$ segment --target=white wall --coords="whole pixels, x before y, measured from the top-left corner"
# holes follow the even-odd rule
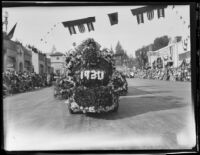
[[[34,68],[34,73],[35,71],[38,75],[39,73],[39,57],[38,53],[36,53],[32,51],[32,64]]]
[[[163,48],[156,51],[150,51],[150,53],[156,53],[156,55],[149,55],[148,58],[149,61],[151,66],[152,66],[152,63],[159,57],[161,57],[163,61],[163,56],[165,55],[172,56],[173,65],[174,67],[178,67],[181,63],[183,61],[179,61],[179,54],[183,53],[185,52],[183,48],[183,44],[181,40],[180,42],[176,43],[172,43],[169,45]],[[172,48],[172,52],[171,50],[172,53],[170,53],[170,48]]]

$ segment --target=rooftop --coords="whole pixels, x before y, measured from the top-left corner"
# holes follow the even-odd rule
[[[60,52],[57,52],[50,54],[50,56],[63,56],[64,54]]]

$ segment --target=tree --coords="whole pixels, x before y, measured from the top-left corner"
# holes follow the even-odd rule
[[[128,60],[128,64],[126,65],[130,68],[133,68],[134,66],[137,67],[137,59],[132,57],[133,56],[129,56]]]
[[[119,41],[118,41],[116,46],[115,49],[116,53],[115,51],[115,55],[120,57],[121,61],[122,66],[124,64],[122,63],[127,63],[127,59],[128,57],[126,52],[123,48]]]
[[[119,41],[118,42],[115,48],[116,54],[119,54],[124,55],[124,51]]]
[[[155,51],[164,47],[168,45],[169,41],[170,40],[168,36],[164,35],[166,36],[159,37],[154,40],[153,45],[153,51]]]
[[[53,45],[51,52],[51,53],[55,53],[57,51],[55,45]]]
[[[138,67],[140,68],[144,68],[146,64],[147,62],[148,64],[148,58],[147,53],[149,50],[149,46],[151,45],[146,45],[148,46],[143,46],[143,47],[135,51],[136,59],[137,57]]]
[[[150,51],[155,51],[168,45],[169,41],[169,37],[165,35],[166,36],[159,37],[155,39],[153,43],[142,47],[143,48],[138,49],[135,51],[135,55],[137,60],[137,67],[140,68],[144,68],[148,62],[148,57],[147,53]],[[181,38],[179,37],[176,39],[178,40]]]
[[[114,51],[112,47],[112,45],[110,49],[111,53],[114,53]]]
[[[85,47],[90,41],[95,42],[97,50],[100,50],[101,46],[101,45],[92,38],[87,38],[89,39],[85,39],[82,43],[78,45],[76,49],[78,52],[82,52]]]

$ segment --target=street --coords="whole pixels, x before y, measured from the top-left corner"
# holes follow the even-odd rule
[[[195,145],[194,125],[191,96],[191,82],[176,82],[142,79],[127,79],[128,83],[128,95],[120,97],[120,103],[118,113],[112,113],[95,115],[75,114],[70,114],[64,100],[55,99],[53,95],[53,87],[44,88],[40,90],[10,96],[5,98],[3,103],[4,121],[4,129],[5,149],[10,150],[70,150],[95,149],[102,150],[107,149],[111,150],[124,149],[177,149],[190,148]]]

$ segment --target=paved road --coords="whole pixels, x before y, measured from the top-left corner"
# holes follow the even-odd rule
[[[101,115],[95,115],[89,116],[82,114],[77,114],[73,115],[69,114],[67,107],[63,100],[58,100],[53,97],[53,87],[45,88],[37,91],[20,94],[8,97],[4,99],[4,116],[5,138],[5,147],[9,150],[30,150],[49,150],[54,149],[58,150],[89,149],[144,149],[176,149],[189,148],[193,146],[195,141],[194,132],[194,128],[191,98],[191,83],[187,82],[176,82],[149,80],[132,79],[128,79],[129,87],[129,94],[120,98],[120,106],[118,112]]]

